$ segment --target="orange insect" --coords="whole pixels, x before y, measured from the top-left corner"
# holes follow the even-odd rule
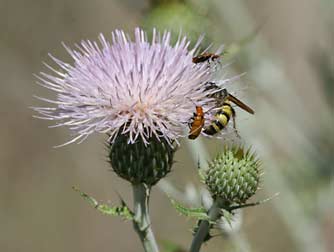
[[[221,56],[219,55],[218,55],[211,53],[206,52],[204,53],[192,58],[192,62],[196,64],[204,62],[210,60],[214,60],[219,58]]]
[[[190,130],[188,138],[191,139],[196,139],[200,134],[204,125],[205,120],[204,115],[203,108],[200,106],[196,106],[196,113],[194,113],[193,120],[191,124],[190,125]]]

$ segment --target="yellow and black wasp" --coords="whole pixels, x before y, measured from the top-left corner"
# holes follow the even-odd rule
[[[217,89],[218,91],[209,96],[213,98],[217,101],[217,111],[214,116],[214,120],[210,124],[210,125],[203,128],[203,132],[208,135],[214,135],[218,133],[225,128],[228,124],[232,117],[233,122],[233,126],[236,131],[236,125],[235,121],[236,113],[231,103],[233,103],[244,110],[251,114],[254,114],[254,110],[234,96],[229,93],[226,89],[221,89],[213,82],[207,82],[207,89]]]

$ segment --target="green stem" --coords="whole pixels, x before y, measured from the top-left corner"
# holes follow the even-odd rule
[[[215,222],[221,217],[221,206],[220,208],[221,203],[217,201],[215,201],[211,207],[208,212],[208,215],[210,219],[210,221],[204,220],[201,221],[196,233],[195,234],[191,245],[190,252],[199,252],[202,245],[207,235],[209,234],[210,230],[210,222]]]
[[[149,215],[149,208],[148,203],[149,205],[150,188],[145,184],[132,184],[133,191],[134,207],[134,216],[133,225],[135,230],[139,236],[144,248],[145,252],[158,252],[159,250],[152,230]]]

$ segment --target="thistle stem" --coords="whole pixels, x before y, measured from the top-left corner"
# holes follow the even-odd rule
[[[202,220],[200,223],[196,233],[195,234],[191,245],[190,252],[199,252],[202,245],[206,237],[209,233],[210,229],[210,222],[214,222],[218,220],[221,216],[221,211],[220,202],[215,201],[211,207],[208,212],[208,214],[210,221],[206,220]]]
[[[150,188],[146,184],[141,183],[141,184],[132,184],[133,191],[134,207],[134,214],[133,225],[135,230],[139,236],[140,239],[144,248],[145,252],[158,252],[159,250],[152,230],[151,225],[149,214],[149,208],[148,203],[149,205]]]

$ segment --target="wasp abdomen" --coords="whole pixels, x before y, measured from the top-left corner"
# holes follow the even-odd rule
[[[225,128],[229,121],[231,117],[232,117],[235,115],[234,110],[229,103],[224,103],[222,107],[220,109],[215,115],[215,120],[212,121],[210,125],[203,130],[204,133],[208,135],[214,135],[218,133]]]

